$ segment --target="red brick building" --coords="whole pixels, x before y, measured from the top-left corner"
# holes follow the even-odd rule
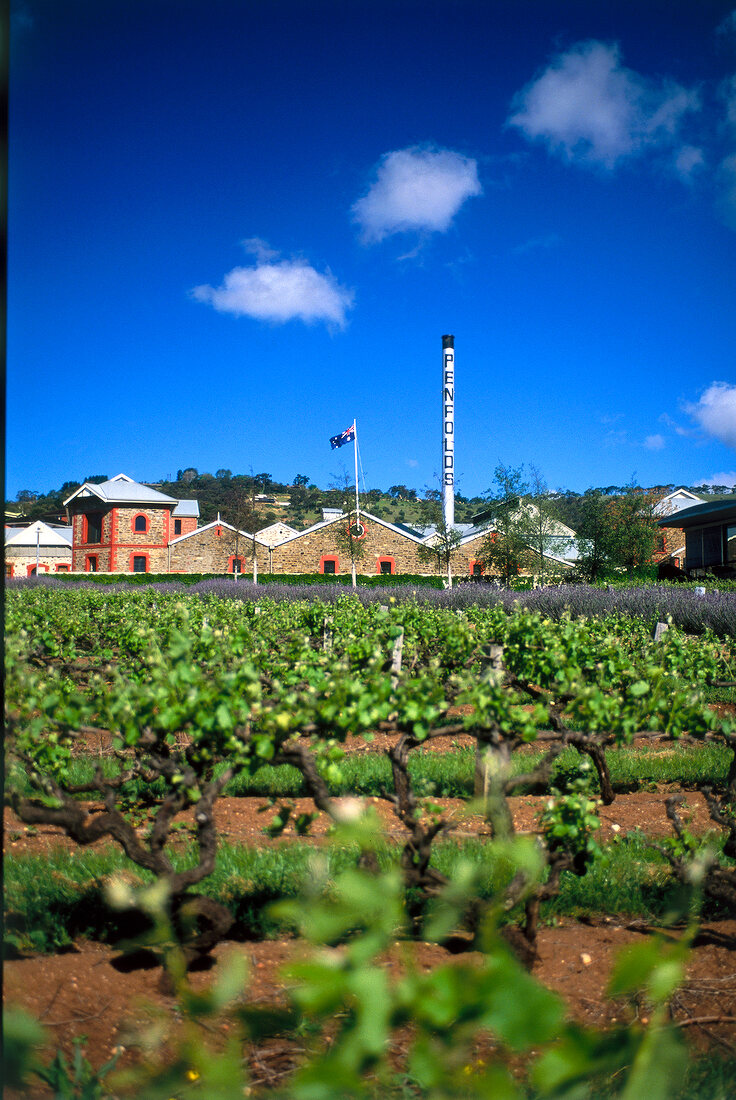
[[[123,473],[100,484],[85,483],[64,502],[70,516],[73,531],[72,546],[72,570],[76,572],[168,572],[168,548],[170,539],[197,529],[198,505],[196,501],[180,501],[134,481]]]

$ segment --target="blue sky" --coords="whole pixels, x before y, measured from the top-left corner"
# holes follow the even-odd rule
[[[736,3],[711,0],[688,3],[563,0],[369,0],[13,0],[11,11],[7,492],[50,489],[97,472],[157,481],[183,468],[264,472],[286,483],[301,472],[323,487],[352,462],[347,450],[330,452],[328,440],[356,418],[367,487],[434,486],[440,463],[441,335],[453,332],[456,345],[456,459],[460,492],[473,496],[491,486],[495,464],[534,463],[554,488],[628,483],[736,483]]]

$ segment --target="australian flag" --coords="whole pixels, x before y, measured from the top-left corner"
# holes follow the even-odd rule
[[[330,438],[330,444],[332,449],[335,449],[355,440],[355,426],[351,425],[342,433]]]

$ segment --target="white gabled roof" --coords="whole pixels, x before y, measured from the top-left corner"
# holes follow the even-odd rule
[[[149,487],[136,482],[127,475],[121,473],[99,484],[85,483],[63,502],[65,507],[76,498],[95,497],[105,503],[156,504],[161,505],[178,503],[175,499]]]
[[[72,541],[72,527],[52,527],[40,520],[27,527],[21,528],[7,528],[5,536],[5,545],[17,547],[32,546],[61,546],[71,549]]]
[[[704,503],[704,498],[684,488],[679,488],[665,496],[655,505],[653,510],[656,515],[663,516],[670,515],[685,508]]]
[[[274,548],[282,546],[290,542],[328,527],[341,520],[347,518],[347,514],[343,512],[329,519],[318,522],[307,528],[276,543]],[[361,510],[361,516],[419,545],[424,545],[422,538],[366,511]]]
[[[169,547],[195,537],[199,536],[215,527],[226,528],[234,534],[240,535],[247,539],[266,547],[266,545],[258,537],[246,532],[238,529],[219,518],[186,534],[177,537],[169,541]]]

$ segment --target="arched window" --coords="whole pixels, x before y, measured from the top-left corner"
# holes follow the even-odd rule
[[[134,532],[148,532],[148,517],[144,514],[139,514],[135,516],[134,523]]]

